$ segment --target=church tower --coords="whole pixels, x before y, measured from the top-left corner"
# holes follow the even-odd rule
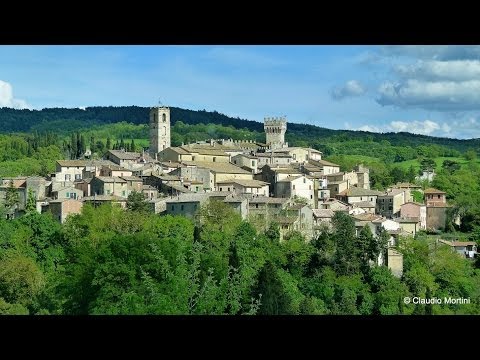
[[[270,149],[277,149],[282,148],[288,146],[285,142],[285,136],[287,125],[286,117],[277,117],[279,118],[274,117],[270,118],[266,117],[264,119],[264,128],[266,135],[266,143]]]
[[[170,129],[170,109],[167,107],[161,106],[151,108],[150,113],[150,145],[149,152],[151,157],[156,159],[159,152],[171,146]]]

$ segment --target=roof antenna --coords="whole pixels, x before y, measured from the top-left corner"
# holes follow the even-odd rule
[[[159,97],[158,103],[160,107],[163,107],[163,105],[160,98]]]

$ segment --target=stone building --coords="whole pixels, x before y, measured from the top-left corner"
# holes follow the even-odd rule
[[[287,127],[287,122],[285,117],[271,117],[273,118],[266,117],[264,120],[264,128],[266,135],[266,142],[267,146],[271,149],[280,149],[289,145],[285,142],[285,135]]]
[[[171,146],[170,127],[170,108],[162,106],[160,107],[155,107],[151,108],[150,113],[150,142],[149,153],[152,158],[156,159],[158,153],[163,150],[168,148]]]

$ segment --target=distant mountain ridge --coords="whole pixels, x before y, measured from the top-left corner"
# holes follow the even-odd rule
[[[7,108],[0,108],[0,133],[25,132],[30,132],[40,125],[42,129],[47,129],[51,131],[58,131],[59,122],[65,125],[65,130],[74,130],[88,127],[94,125],[99,125],[124,121],[136,124],[144,124],[148,123],[149,107],[123,106],[118,107],[110,106],[96,106],[83,109],[75,108],[47,108],[40,110],[22,110]],[[287,130],[287,142],[289,135],[301,137],[307,141],[336,138],[340,141],[345,140],[359,140],[367,138],[378,143],[385,140],[396,146],[414,146],[429,144],[436,144],[451,147],[463,152],[469,148],[480,148],[480,139],[472,139],[466,140],[435,137],[406,133],[373,133],[361,131],[343,130],[335,130],[324,128],[314,125],[294,123],[288,123]],[[253,131],[263,132],[263,122],[230,117],[216,111],[192,110],[170,107],[172,126],[179,120],[187,124],[211,123],[238,128],[246,128]],[[48,123],[52,123],[51,130]]]

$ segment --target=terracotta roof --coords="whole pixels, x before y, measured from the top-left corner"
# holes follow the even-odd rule
[[[216,173],[247,174],[251,174],[251,172],[246,171],[241,168],[230,163],[216,162],[194,161],[184,161],[183,163],[187,165],[200,167],[201,168],[205,168],[211,171]]]
[[[446,194],[446,193],[440,190],[433,188],[429,188],[424,191],[424,194]]]
[[[257,197],[253,197],[250,201],[251,204],[260,203],[280,204],[283,204],[287,202],[289,200],[286,198],[278,198],[272,197],[261,196]]]
[[[379,196],[384,194],[382,192],[370,189],[365,189],[356,187],[352,187],[348,189],[343,191],[338,195],[347,196]]]
[[[328,161],[321,159],[323,160],[309,160],[312,164],[316,164],[317,163],[323,166],[326,166],[339,167],[340,165],[332,163]]]
[[[191,154],[191,152],[184,149],[185,148],[177,147],[170,147],[168,149],[178,154],[183,155],[187,155]]]
[[[330,209],[313,209],[313,214],[315,218],[332,218],[334,215],[334,211]]]
[[[115,156],[121,160],[135,160],[141,156],[140,153],[132,152],[128,152],[121,150],[109,150],[109,154],[110,153]]]
[[[95,178],[105,183],[126,183],[126,181],[120,177],[111,177],[99,176]]]
[[[449,241],[441,239],[437,240],[441,243],[448,245],[452,247],[458,247],[471,246],[475,246],[477,245],[476,242],[472,241],[468,241],[464,242],[460,241]]]
[[[360,208],[374,208],[377,206],[371,202],[367,201],[359,201],[361,202],[356,202],[351,204],[354,205]]]
[[[87,165],[87,161],[85,160],[57,160],[57,163],[62,167],[83,167]]]
[[[142,179],[136,176],[122,176],[121,178],[128,181],[142,181]]]
[[[263,181],[257,180],[247,180],[234,179],[230,180],[226,180],[218,182],[217,181],[217,185],[222,184],[229,184],[233,183],[238,184],[245,187],[251,187],[260,188],[264,186],[269,185],[269,183]]]

